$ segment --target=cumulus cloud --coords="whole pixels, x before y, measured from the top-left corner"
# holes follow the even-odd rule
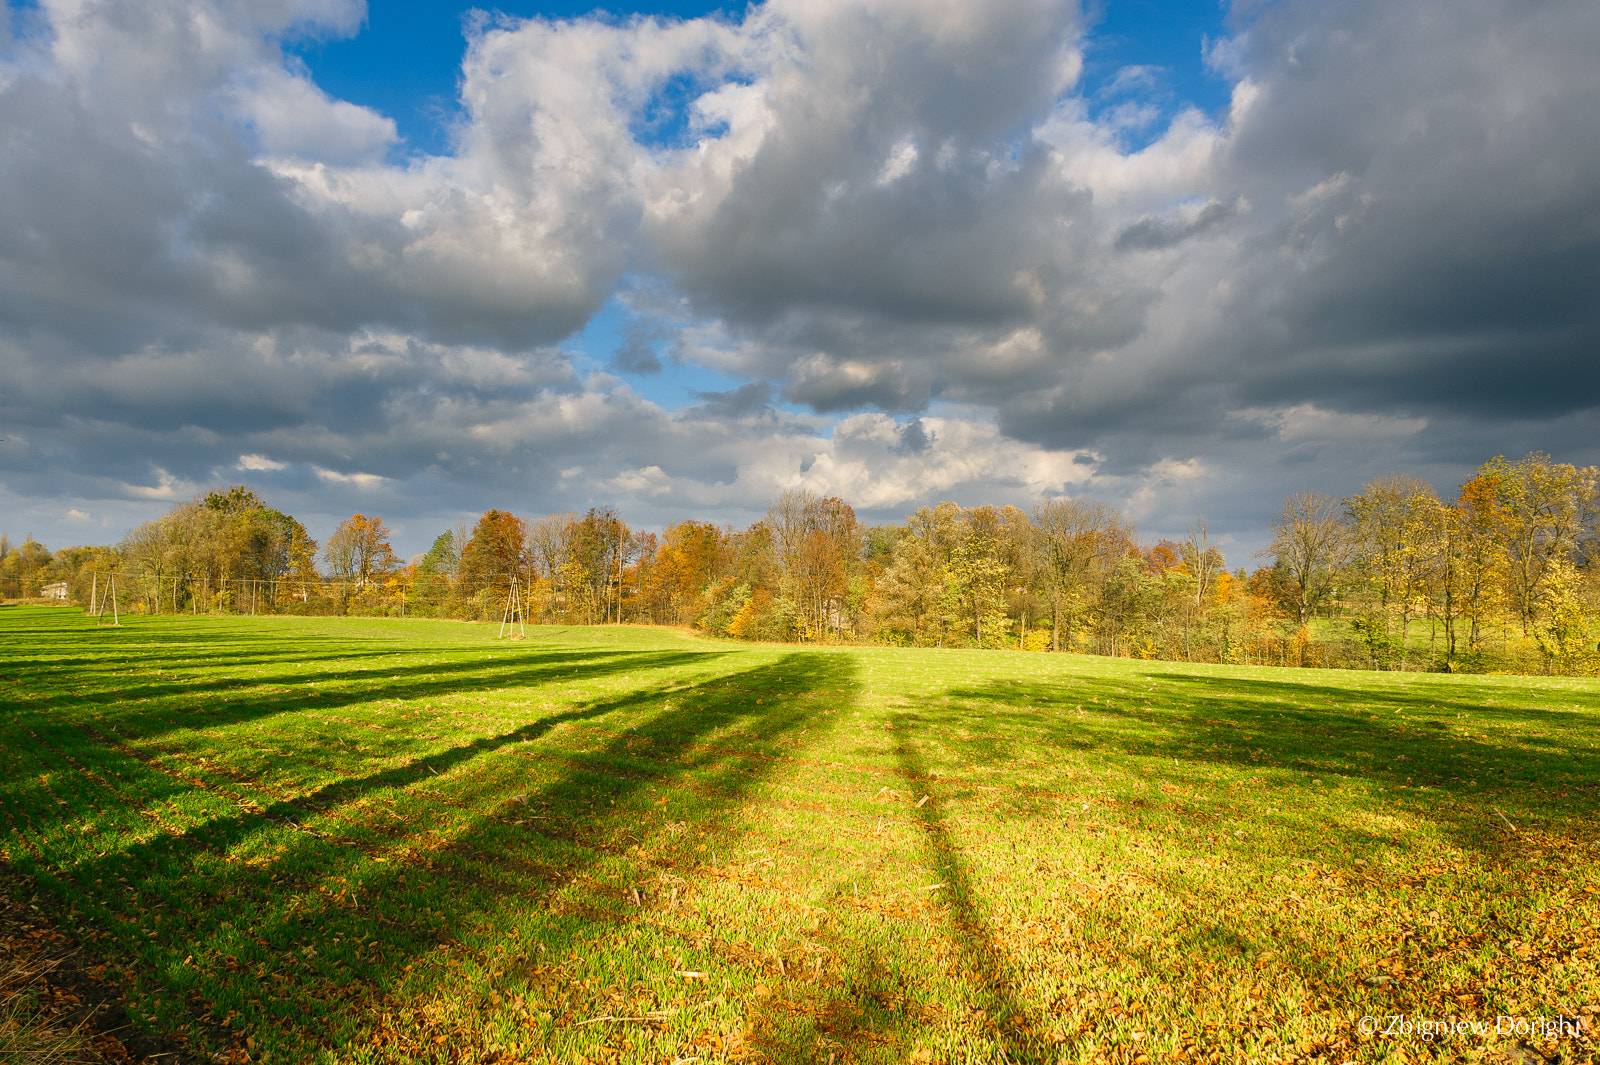
[[[245,471],[273,471],[285,469],[286,464],[258,455],[240,455],[236,468]]]
[[[331,484],[366,489],[375,488],[383,485],[386,479],[382,476],[363,472],[346,473],[323,468],[319,466],[312,466],[313,470],[320,479]]]
[[[240,111],[247,115],[256,132],[262,149],[270,156],[307,158],[337,165],[367,164],[381,159],[399,137],[393,119],[344,101],[330,99],[302,72],[268,68],[257,73],[252,84],[243,90]]]
[[[499,504],[525,510],[618,502],[641,520],[759,514],[767,494],[801,483],[880,515],[940,496],[1024,503],[1043,494],[1086,491],[1133,508],[1149,528],[1175,531],[1204,511],[1218,532],[1241,537],[1291,487],[1347,491],[1364,477],[1406,467],[1447,484],[1485,456],[1540,447],[1594,462],[1600,250],[1600,10],[1579,0],[1237,5],[1207,61],[1233,84],[1231,105],[1215,117],[1184,110],[1133,152],[1121,136],[1169,111],[1161,70],[1128,66],[1092,101],[1077,86],[1086,33],[1077,6],[1055,0],[768,0],[735,19],[479,19],[468,30],[452,152],[398,159],[392,119],[330,95],[281,46],[290,35],[358,32],[360,0],[110,0],[93,8],[50,0],[0,35],[0,487],[19,513],[143,513],[218,480],[244,476],[331,520],[356,497],[419,523]],[[703,366],[739,382],[671,409],[633,390],[679,366]],[[619,293],[633,315],[615,348],[578,361],[561,345]]]
[[[1120,232],[1114,242],[1117,251],[1139,250],[1150,251],[1171,248],[1188,239],[1220,226],[1233,218],[1238,212],[1238,204],[1226,204],[1216,200],[1212,200],[1194,209],[1180,209],[1165,216],[1146,215]]]

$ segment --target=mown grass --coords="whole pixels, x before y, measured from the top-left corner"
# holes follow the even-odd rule
[[[114,630],[63,609],[0,609],[0,820],[6,856],[121,982],[135,1021],[224,1059],[261,1061],[946,1062],[1480,1059],[1548,1051],[1587,1061],[1600,992],[1597,695],[1594,681],[1218,667],[1001,652],[736,646],[645,628],[531,629],[528,641],[495,641],[493,628],[427,621],[260,618],[132,618]],[[1363,1017],[1482,1021],[1491,1031],[1436,1040],[1362,1032]],[[1498,1017],[1571,1019],[1559,1039],[1525,1039],[1492,1031]]]

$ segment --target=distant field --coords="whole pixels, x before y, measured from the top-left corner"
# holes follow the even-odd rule
[[[530,628],[527,641],[496,641],[494,626],[399,620],[138,617],[104,628],[68,609],[0,608],[0,842],[13,872],[32,880],[56,923],[108,965],[138,1023],[226,1061],[925,1062],[1344,1060],[1533,1060],[1535,1050],[1594,1061],[1593,1014],[1600,1010],[1600,684],[1586,680],[1281,670],[1000,652],[746,646],[638,628]],[[1490,1031],[1425,1041],[1394,1018],[1485,1023]],[[1494,1030],[1498,1017],[1552,1021],[1557,1040]]]

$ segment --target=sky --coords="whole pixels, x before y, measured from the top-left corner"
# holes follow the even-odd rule
[[[1563,462],[1600,463],[1600,7],[1589,0],[1249,0],[1158,4],[1141,0],[772,0],[751,6],[397,3],[309,0],[0,0],[0,531],[57,545],[106,542],[209,488],[244,482],[323,537],[354,511],[384,518],[402,555],[493,506],[527,516],[610,504],[642,529],[690,518],[747,525],[786,487],[840,496],[872,523],[942,500],[1027,506],[1063,494],[1120,506],[1152,541],[1204,519],[1234,566],[1250,565],[1285,494],[1309,487],[1342,497],[1393,471],[1424,476],[1446,495],[1490,456],[1544,450]]]

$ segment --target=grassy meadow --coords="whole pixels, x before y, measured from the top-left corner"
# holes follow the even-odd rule
[[[119,989],[133,1022],[218,1062],[1075,1062],[1595,1060],[1600,990],[1600,684],[1590,680],[1241,668],[1007,652],[734,645],[646,628],[530,628],[528,640],[495,640],[495,627],[412,620],[131,617],[116,629],[62,608],[0,608],[0,845],[13,876]],[[1421,1027],[1445,1021],[1488,1026],[1425,1038]],[[1545,1019],[1551,1037],[1514,1024]]]

